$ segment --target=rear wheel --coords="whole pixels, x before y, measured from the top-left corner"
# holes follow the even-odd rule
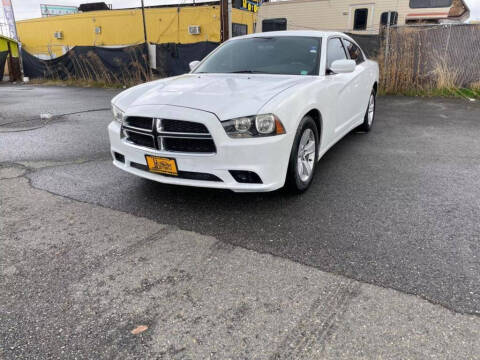
[[[306,191],[311,184],[317,164],[319,136],[318,130],[314,120],[309,116],[305,116],[302,120],[298,128],[291,152],[288,170],[287,173],[287,182],[286,184],[289,190],[295,193],[300,193]]]
[[[373,125],[373,122],[375,118],[376,102],[376,95],[375,90],[372,90],[369,100],[363,123],[356,129],[357,131],[368,132],[370,131]]]

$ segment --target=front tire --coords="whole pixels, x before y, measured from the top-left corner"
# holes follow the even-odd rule
[[[364,122],[355,130],[359,131],[364,132],[369,132],[372,128],[375,117],[376,105],[376,93],[373,89],[369,98],[369,102],[367,108],[364,119]]]
[[[294,193],[301,193],[307,190],[311,184],[317,164],[319,143],[319,132],[313,118],[307,115],[302,120],[298,128],[292,148],[290,158],[287,174],[286,184],[288,189]]]

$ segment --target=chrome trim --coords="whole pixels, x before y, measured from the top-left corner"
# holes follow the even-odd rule
[[[160,137],[167,138],[178,138],[195,139],[199,139],[212,140],[213,139],[211,135],[210,134],[206,134],[186,133],[168,133],[162,132],[156,134]]]
[[[156,132],[159,133],[163,131],[163,127],[162,120],[161,118],[153,118],[155,119],[151,119],[155,122]]]
[[[211,134],[208,132],[204,133],[188,132],[180,132],[162,131],[157,131],[158,134],[171,134],[188,135],[192,135],[207,136]]]
[[[166,151],[164,142],[164,138],[159,136],[158,138],[157,136],[157,139],[159,150],[164,151]]]
[[[131,132],[136,133],[142,135],[151,137],[152,139],[153,144],[155,145],[155,137],[154,135],[150,133],[142,132],[131,130],[128,128],[124,128],[123,131],[127,132],[127,136],[128,136],[128,132]],[[128,139],[126,136],[125,141],[131,144],[137,145],[139,146],[141,145],[136,144]],[[146,147],[144,148],[150,148],[148,147],[144,146]]]

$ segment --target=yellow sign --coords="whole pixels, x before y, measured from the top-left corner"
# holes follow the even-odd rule
[[[249,11],[254,12],[258,12],[258,7],[259,7],[258,3],[254,3],[254,2],[246,0],[242,0],[242,8]]]

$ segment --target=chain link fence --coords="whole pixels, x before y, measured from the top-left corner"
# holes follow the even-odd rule
[[[450,24],[447,25],[393,26],[384,30],[383,37],[383,48],[378,58],[381,68],[381,83],[383,91],[391,94],[406,93],[414,91],[429,91],[437,89],[454,89],[463,88],[480,89],[480,25],[460,24]]]

